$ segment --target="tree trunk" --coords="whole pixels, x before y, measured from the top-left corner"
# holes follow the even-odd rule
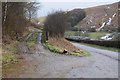
[[[7,10],[8,6],[7,5],[7,1],[5,4],[5,13],[3,19],[3,23],[4,25],[6,20],[7,14]]]

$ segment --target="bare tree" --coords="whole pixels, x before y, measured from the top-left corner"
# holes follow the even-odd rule
[[[30,22],[31,19],[32,18],[36,17],[36,13],[39,8],[40,10],[40,3],[34,2],[31,2],[27,3],[25,10],[26,10],[26,15],[29,19]]]
[[[25,29],[25,23],[27,20],[26,14],[28,11],[29,10],[32,12],[33,10],[34,14],[37,10],[37,5],[36,7],[35,3],[21,2],[2,2],[2,28],[3,36],[8,35],[9,35],[14,38],[15,37],[15,33],[19,34],[20,35]],[[31,4],[31,7],[28,6]],[[30,14],[32,15],[33,13]]]
[[[67,16],[65,12],[61,11],[58,11],[54,12],[48,15],[46,21],[45,21],[44,25],[45,29],[44,27],[45,34],[46,33],[51,37],[63,37],[64,35],[65,30],[67,26]]]
[[[5,11],[4,12],[2,16],[3,16],[3,21],[2,19],[3,23],[4,24],[6,20],[7,8],[7,2],[6,2],[1,5],[5,8],[1,9]]]

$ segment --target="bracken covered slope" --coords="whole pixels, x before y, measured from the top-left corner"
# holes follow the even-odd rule
[[[118,18],[120,18],[120,14],[119,16],[118,11],[120,12],[120,8],[118,8],[118,6],[119,2],[116,2],[116,3],[105,5],[93,7],[87,8],[84,9],[86,13],[86,17],[81,21],[77,24],[77,27],[82,28],[94,28],[98,30],[100,30],[105,28],[114,29],[112,28],[117,29],[118,27]]]

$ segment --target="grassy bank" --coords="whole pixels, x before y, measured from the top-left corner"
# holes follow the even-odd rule
[[[2,43],[2,60],[1,58],[2,62],[3,65],[12,63],[18,61],[18,55],[15,53],[19,53],[17,50],[17,46],[19,42],[20,41],[14,40],[7,40],[11,42],[8,44]],[[22,36],[19,36],[19,38],[20,40],[30,32],[27,30],[25,31],[24,32]]]
[[[57,53],[62,53],[63,50],[59,48],[54,46],[46,41],[47,42],[43,43],[44,47],[48,49],[52,52]]]
[[[14,40],[13,42],[12,40],[10,44],[3,44],[2,47],[2,63],[3,65],[9,63],[17,61],[17,59],[15,53],[17,53],[17,47],[16,49],[18,42],[19,41]]]
[[[69,42],[63,39],[60,40],[60,39],[59,40],[57,39],[56,41],[55,39],[52,39],[52,41],[47,41],[47,42],[43,44],[46,48],[49,49],[51,52],[54,52],[54,53],[65,54],[65,55],[74,55],[74,56],[90,56],[90,54],[87,52],[80,49],[79,49],[72,45],[71,43],[69,43]],[[63,53],[64,50],[66,49],[68,52],[67,53]],[[61,45],[60,42],[61,42]],[[52,42],[52,41],[54,41]],[[62,43],[64,43],[62,44]],[[54,42],[54,43],[53,43]],[[58,43],[58,44],[57,44]]]
[[[97,39],[101,37],[106,35],[108,33],[106,32],[91,32],[83,33],[75,31],[66,31],[65,34],[67,36],[78,36],[79,35],[89,37],[92,39]]]

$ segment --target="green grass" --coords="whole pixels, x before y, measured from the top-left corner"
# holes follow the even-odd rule
[[[17,40],[13,40],[15,41],[11,41],[11,43],[6,45],[3,45],[3,49],[4,48],[9,51],[13,53],[16,53],[17,51],[17,47],[16,49],[18,42]]]
[[[6,54],[2,57],[2,63],[3,65],[9,63],[17,61],[17,58],[13,55],[15,54],[8,53]]]
[[[66,31],[65,34],[67,36],[77,36],[78,35],[90,37],[92,39],[97,39],[101,37],[106,35],[108,33],[106,32],[88,32],[84,34],[80,32],[79,33],[76,31]]]
[[[46,47],[48,49],[52,52],[57,53],[62,53],[64,50],[54,46],[47,42],[42,44],[45,46],[43,47]],[[81,50],[78,52],[69,52],[65,55],[67,55],[80,56],[90,56],[90,54],[86,51]]]
[[[96,39],[106,35],[107,34],[109,33],[105,32],[89,32],[89,37],[93,39]]]
[[[34,30],[36,32],[40,32],[41,30],[37,28],[33,28],[32,30]]]
[[[34,32],[27,41],[26,43],[28,48],[31,49],[36,43],[38,37],[39,31],[34,31]]]
[[[50,44],[50,43],[47,42],[42,44],[52,52],[57,53],[62,53],[63,50]]]
[[[119,48],[107,47],[96,45],[92,44],[80,43],[81,44],[89,46],[100,49],[113,51],[116,52],[120,52],[120,49]]]
[[[37,22],[38,21],[42,23],[45,21],[46,17],[47,16],[43,16],[41,17],[30,20],[33,22]]]
[[[65,34],[67,36],[75,36],[76,31],[66,31]]]
[[[16,49],[18,42],[19,41],[14,41],[16,40],[10,42],[12,43],[4,45],[1,47],[3,47],[2,50],[2,55],[3,53],[2,58],[2,63],[3,65],[9,63],[16,61],[17,61],[17,59],[15,55],[16,52],[17,54],[17,47]]]
[[[16,40],[11,40],[11,43],[9,44],[3,44],[2,47],[2,60],[1,58],[2,62],[3,65],[8,64],[10,63],[18,60],[15,54],[15,53],[19,52],[17,50],[17,46],[19,42]],[[29,33],[29,31],[25,31],[22,36],[20,36],[21,39]]]
[[[1,58],[0,60],[2,60],[2,62],[3,65],[9,63],[16,61],[17,61],[17,59],[15,55],[16,52],[17,54],[17,48],[16,48],[19,42],[16,40],[13,41],[12,40],[10,44],[3,45],[5,44],[2,45],[2,52],[3,56],[2,54],[2,59]],[[27,42],[27,46],[30,48],[36,43],[37,37],[40,30],[39,29],[33,28],[35,32],[34,33],[28,40]],[[22,37],[21,38],[26,35],[28,34],[27,30],[26,32],[24,32]]]

